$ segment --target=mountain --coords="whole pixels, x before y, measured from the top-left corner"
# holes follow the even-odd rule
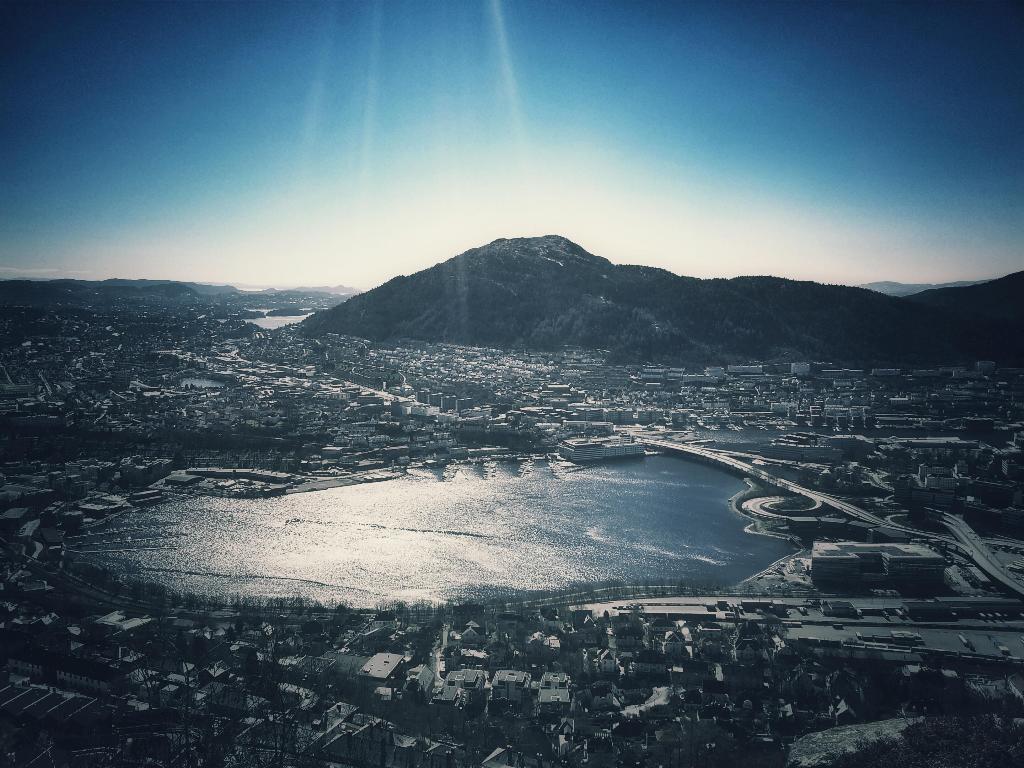
[[[247,292],[271,295],[282,293],[307,294],[322,294],[345,297],[360,293],[359,289],[344,285],[322,286],[274,287],[242,283],[238,283],[236,287]]]
[[[129,280],[116,279],[97,281],[66,279],[44,280],[14,279],[0,281],[0,305],[16,304],[24,306],[83,305],[93,303],[103,303],[117,300],[140,301],[150,300],[175,301],[193,301],[199,299],[201,293],[194,284],[171,281]]]
[[[859,287],[892,296],[902,297],[907,296],[931,289],[964,287],[977,284],[986,281],[961,281],[937,284],[931,283],[904,283],[892,281],[879,281],[860,285]]]
[[[592,254],[561,236],[500,239],[409,276],[401,276],[328,310],[314,314],[303,323],[303,331],[314,336],[334,332],[378,340],[418,339],[486,346],[555,349],[567,344],[610,350],[616,359],[692,362],[807,359],[869,364],[965,361],[981,358],[1016,361],[1024,358],[1024,343],[996,332],[994,321],[853,287],[761,277],[707,280],[680,276],[659,268],[616,264]]]
[[[94,304],[118,300],[138,301],[155,300],[251,302],[258,299],[271,303],[313,301],[322,307],[330,300],[341,300],[359,291],[342,286],[316,288],[264,289],[257,291],[243,291],[233,285],[163,280],[114,278],[96,281],[75,279],[49,279],[20,278],[0,280],[0,305],[9,304],[44,306],[55,304],[74,305]]]
[[[1020,271],[998,279],[962,287],[942,287],[923,291],[909,296],[908,300],[919,304],[942,309],[964,316],[984,317],[1014,323],[1021,323],[1024,319],[1024,271]]]
[[[343,285],[337,285],[333,286],[307,286],[278,290],[282,291],[296,293],[320,293],[346,297],[360,293],[359,289]],[[269,293],[279,289],[272,289],[266,289]]]
[[[232,285],[220,284],[212,284],[166,280],[132,279],[111,278],[96,282],[98,286],[115,286],[128,288],[149,289],[159,289],[163,286],[183,286],[196,294],[203,295],[235,294],[240,291]],[[90,281],[74,281],[81,283],[86,283]]]

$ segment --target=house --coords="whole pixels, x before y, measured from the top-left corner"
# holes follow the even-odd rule
[[[592,685],[590,690],[591,696],[591,703],[590,708],[595,712],[618,712],[622,710],[625,701],[623,696],[614,683],[607,681],[599,681]]]
[[[571,704],[571,695],[569,689],[551,688],[542,688],[538,690],[538,697],[537,704],[540,712],[550,714],[563,714],[569,711]]]
[[[370,657],[359,670],[357,678],[374,688],[382,686],[397,687],[400,681],[404,681],[405,659],[402,655],[391,653],[378,653]]]
[[[469,648],[479,648],[486,642],[486,635],[481,631],[480,626],[475,622],[471,621],[466,624],[461,632],[449,632],[448,644],[458,648],[468,647]]]
[[[422,697],[429,698],[434,686],[435,676],[434,670],[425,664],[421,664],[409,669],[406,675],[405,691]]]
[[[442,688],[437,691],[432,700],[433,704],[462,708],[473,702],[479,702],[483,700],[487,679],[486,673],[481,670],[473,669],[464,669],[450,672],[445,679]]]
[[[617,655],[623,652],[636,650],[643,647],[644,633],[643,627],[638,624],[630,622],[619,625],[612,630],[608,640],[608,645]]]
[[[642,649],[634,655],[628,666],[628,674],[632,677],[644,678],[648,680],[665,678],[664,682],[668,682],[667,676],[668,666],[663,656],[656,651],[648,649]]]
[[[724,685],[724,674],[720,664],[698,659],[688,660],[684,659],[671,668],[670,674],[672,684],[687,688],[691,687],[713,689],[717,690]]]
[[[490,663],[490,655],[487,651],[468,648],[464,648],[459,651],[459,666],[463,668],[487,669]]]
[[[588,646],[597,644],[600,635],[598,627],[589,611],[573,611],[573,634],[576,644],[580,646]]]
[[[613,652],[609,649],[605,648],[595,652],[586,652],[591,668],[595,674],[605,676],[613,676],[617,674],[619,670],[618,664]]]
[[[519,704],[523,702],[530,689],[531,676],[528,672],[516,670],[504,669],[495,672],[491,682],[491,699],[501,700]]]
[[[324,739],[322,752],[327,759],[354,765],[372,765],[378,768],[406,768],[412,764],[422,768],[447,768],[455,762],[456,746],[421,737],[415,737],[398,732],[392,723],[356,713],[347,719],[336,723]]]
[[[658,645],[662,653],[667,657],[675,659],[689,654],[689,649],[691,640],[688,628],[684,628],[681,630],[669,630],[664,633],[659,640]]]
[[[570,678],[565,672],[545,672],[540,679],[537,695],[537,705],[541,712],[551,714],[560,714],[568,712],[571,705]]]
[[[563,672],[548,671],[543,674],[539,682],[540,689],[569,689],[570,679],[567,673]]]
[[[463,669],[450,672],[445,679],[444,686],[454,686],[470,692],[481,692],[485,689],[487,677],[485,673],[481,670],[475,669]]]
[[[456,709],[464,709],[469,700],[469,692],[456,686],[452,686],[444,685],[436,691],[431,699],[431,704],[437,706]]]

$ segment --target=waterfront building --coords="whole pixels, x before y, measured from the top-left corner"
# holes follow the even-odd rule
[[[644,448],[642,444],[619,438],[608,438],[604,439],[570,439],[561,443],[559,447],[559,454],[565,459],[575,462],[588,462],[619,458],[635,457],[644,455]]]
[[[859,543],[847,542],[815,542],[812,551],[812,565],[811,576],[815,584],[881,584],[922,586],[927,585],[939,585],[943,583],[946,563],[943,557],[925,545],[909,543]]]

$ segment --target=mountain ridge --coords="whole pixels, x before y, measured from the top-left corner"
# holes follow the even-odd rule
[[[996,320],[1014,322],[1020,319],[1024,294],[1024,269],[996,279],[960,287],[939,287],[910,295],[907,299],[916,303],[944,309],[962,316],[979,316]]]
[[[766,276],[702,279],[675,274],[660,268],[612,263],[559,235],[534,238],[503,238],[469,250],[412,275],[402,275],[304,321],[302,331],[313,336],[336,332],[382,341],[405,339],[452,342],[483,346],[553,349],[567,344],[608,350],[618,359],[699,362],[752,359],[774,360],[811,359],[882,364],[949,362],[1000,356],[1013,361],[1024,358],[1021,341],[1006,343],[1006,333],[996,335],[993,318],[966,317],[947,308],[887,296],[867,289]]]
[[[155,279],[110,278],[99,280],[87,280],[75,278],[35,278],[14,277],[0,279],[0,305],[71,303],[79,303],[90,300],[108,300],[117,298],[174,297],[184,300],[214,300],[224,298],[266,295],[279,299],[293,296],[297,298],[314,294],[344,298],[358,292],[343,286],[316,288],[272,288],[255,291],[243,290],[234,285]]]
[[[912,295],[928,290],[936,289],[965,287],[990,281],[988,280],[966,280],[941,283],[905,283],[897,281],[877,281],[863,284],[856,286],[891,296],[904,297]]]

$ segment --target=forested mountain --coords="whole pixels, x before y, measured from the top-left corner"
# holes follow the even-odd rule
[[[415,339],[489,346],[552,349],[568,344],[610,350],[619,359],[704,362],[746,359],[776,360],[807,359],[869,364],[966,361],[984,357],[1006,361],[1022,359],[1022,342],[995,335],[993,322],[986,318],[966,318],[944,309],[857,288],[758,276],[708,280],[679,276],[662,269],[614,264],[557,235],[536,238],[500,239],[410,276],[401,276],[304,321],[304,330],[313,335],[336,332],[378,340]]]
[[[342,287],[324,288],[269,289],[262,291],[242,291],[231,285],[163,280],[113,278],[99,281],[72,279],[34,280],[30,279],[0,280],[0,306],[26,306],[43,308],[55,306],[88,307],[100,308],[123,304],[154,303],[174,305],[202,305],[221,304],[253,306],[267,305],[272,308],[280,308],[290,302],[299,308],[310,306],[319,307],[330,306],[350,295],[341,292]],[[344,289],[351,293],[355,289]]]
[[[197,301],[204,297],[238,293],[237,289],[230,286],[217,286],[171,281],[115,279],[96,281],[68,279],[42,280],[15,279],[0,281],[0,304],[43,307],[55,305],[80,306],[86,304],[100,304],[113,301],[143,301],[151,299],[166,301]]]
[[[944,309],[964,315],[972,315],[993,318],[1019,324],[1024,320],[1024,271],[1020,271],[992,281],[959,288],[938,288],[921,292],[908,297],[908,299],[920,304]]]

